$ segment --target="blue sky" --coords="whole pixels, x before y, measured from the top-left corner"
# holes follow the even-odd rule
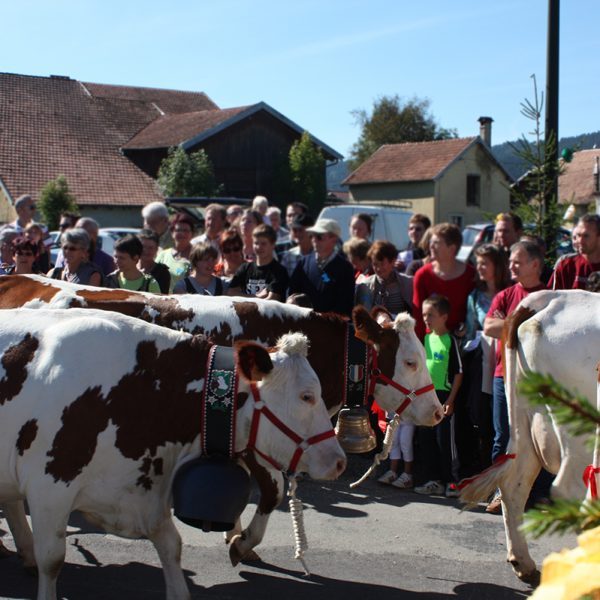
[[[93,82],[203,91],[222,108],[266,102],[345,156],[360,133],[351,113],[355,109],[369,109],[380,95],[420,96],[431,100],[431,111],[441,126],[456,129],[461,137],[478,134],[478,116],[493,116],[493,144],[513,139],[531,130],[531,123],[520,114],[520,102],[533,96],[532,73],[543,91],[545,84],[547,0],[412,0],[297,0],[293,2],[262,0],[117,1],[1,1],[0,71],[43,76],[58,74]],[[600,2],[596,0],[563,0],[561,8],[559,131],[561,137],[600,130],[599,111]]]

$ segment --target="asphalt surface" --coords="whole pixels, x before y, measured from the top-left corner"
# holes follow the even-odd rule
[[[348,470],[338,481],[322,483],[305,480],[300,483],[297,494],[305,506],[304,517],[309,545],[305,558],[312,575],[304,576],[302,566],[294,557],[292,526],[286,499],[272,517],[264,541],[257,549],[262,561],[232,567],[221,533],[205,533],[176,522],[184,540],[182,563],[192,598],[216,600],[324,600],[437,599],[510,600],[528,597],[532,589],[518,580],[505,560],[504,530],[501,517],[486,514],[481,507],[472,511],[461,511],[458,500],[439,497],[426,497],[369,481],[355,489],[348,488],[369,466],[370,460],[362,456],[351,458]],[[58,580],[59,598],[95,600],[104,599],[152,600],[164,598],[164,585],[159,560],[151,543],[146,540],[128,540],[101,533],[74,513],[68,530],[66,563]],[[0,560],[0,598],[18,599],[35,597],[37,580],[25,574],[17,556]],[[531,542],[532,554],[538,563],[551,551],[575,546],[575,537],[551,537]],[[6,522],[0,518],[0,536],[7,547],[14,548]],[[246,524],[256,505],[251,503],[242,517]]]

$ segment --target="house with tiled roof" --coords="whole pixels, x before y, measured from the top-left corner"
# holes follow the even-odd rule
[[[574,214],[582,214],[590,210],[600,213],[600,149],[580,150],[574,153],[571,162],[563,164],[564,170],[559,177],[559,199],[561,203],[575,206]]]
[[[37,198],[44,184],[60,175],[65,175],[82,213],[95,218],[104,226],[139,226],[141,207],[149,202],[164,199],[155,181],[159,166],[171,146],[181,146],[189,153],[204,148],[214,166],[217,182],[223,185],[224,195],[249,198],[262,193],[274,203],[283,203],[290,197],[286,182],[279,171],[287,162],[288,151],[302,133],[302,128],[264,102],[235,108],[220,109],[205,93],[81,82],[62,76],[41,77],[4,73],[0,73],[0,223],[14,220],[14,201],[25,192]],[[328,160],[340,159],[341,155],[313,136],[313,140]]]
[[[382,145],[376,152],[345,179],[343,183],[349,186],[351,201],[366,204],[392,204],[427,215],[433,223],[452,222],[462,226],[484,220],[485,213],[496,213],[509,210],[510,200],[510,176],[495,158],[490,149],[490,135],[491,119],[483,118],[481,136],[423,142]]]

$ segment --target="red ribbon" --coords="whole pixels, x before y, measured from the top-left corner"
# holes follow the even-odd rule
[[[508,460],[516,458],[516,454],[502,454],[497,456],[492,465],[480,473],[472,477],[464,479],[456,486],[459,490],[461,490],[472,483],[491,471],[496,469],[506,462]]]
[[[583,480],[586,486],[590,488],[591,496],[593,500],[598,500],[598,493],[595,475],[600,473],[600,467],[596,467],[590,463],[585,469],[583,475]]]

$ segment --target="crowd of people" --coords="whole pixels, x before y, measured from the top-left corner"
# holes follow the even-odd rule
[[[397,248],[387,240],[372,240],[372,219],[368,214],[356,213],[349,224],[349,239],[343,245],[341,227],[334,219],[314,219],[302,202],[288,203],[284,216],[262,196],[255,198],[251,208],[210,204],[205,210],[204,231],[198,236],[195,219],[184,213],[170,214],[164,203],[152,202],[142,209],[143,228],[138,235],[125,235],[115,243],[112,257],[97,246],[99,226],[95,220],[65,212],[60,219],[60,250],[55,264],[51,264],[46,228],[33,220],[36,205],[29,195],[16,200],[17,219],[0,229],[0,273],[5,274],[37,273],[75,283],[165,294],[189,294],[245,296],[298,304],[318,310],[350,316],[354,305],[383,306],[394,316],[402,311],[414,315],[417,335],[424,344],[428,369],[446,416],[434,429],[402,424],[397,430],[387,470],[378,481],[422,494],[457,495],[457,481],[489,465],[505,453],[509,435],[508,415],[501,362],[501,334],[505,320],[527,294],[543,289],[588,289],[600,292],[600,215],[585,214],[572,229],[574,253],[562,257],[551,268],[543,240],[524,234],[521,219],[512,212],[497,215],[493,242],[476,247],[474,265],[456,259],[462,243],[461,229],[451,223],[432,224],[427,216],[415,213],[409,221],[407,248]],[[548,494],[549,474],[541,474],[535,487],[536,501]],[[487,507],[489,512],[500,512],[500,498],[495,496]]]

